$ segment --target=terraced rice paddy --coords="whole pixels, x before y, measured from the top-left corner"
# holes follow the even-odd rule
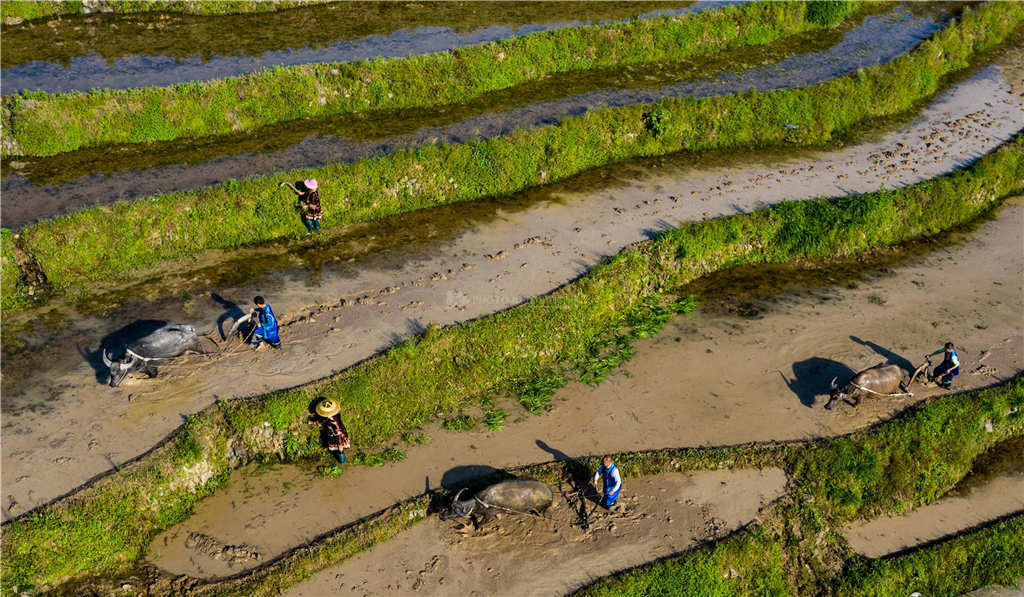
[[[290,595],[362,594],[659,595],[954,595],[1018,584],[1024,575],[1024,522],[1016,498],[1024,432],[1024,206],[1024,11],[1014,4],[912,3],[315,3],[305,6],[207,3],[166,4],[174,13],[37,16],[79,10],[72,4],[3,7],[3,153],[2,590],[5,594]],[[955,341],[962,369],[950,392],[931,384],[826,412],[829,383],[884,361],[909,371],[945,341]],[[104,350],[121,351],[137,330],[166,322],[193,324],[217,350],[162,363],[157,374],[108,387]],[[438,519],[455,495],[510,476],[531,476],[552,486],[556,500],[543,517],[505,513],[481,528]],[[280,319],[283,349],[254,351],[226,333],[258,294],[268,297]],[[338,400],[353,446],[341,467],[329,457],[308,417],[322,396]],[[305,85],[333,69],[361,74],[370,94],[364,106],[309,101]],[[308,237],[281,181],[318,177],[325,210],[324,229]],[[599,510],[588,482],[602,454],[612,454],[625,480],[620,507]],[[235,107],[169,132],[169,101]],[[51,142],[25,126],[55,106],[64,106]],[[94,109],[123,111],[130,139]],[[151,116],[136,111],[131,98],[164,98]],[[270,95],[223,94],[261,80]],[[45,47],[32,42],[42,31],[62,41]],[[237,119],[265,99],[264,114]],[[99,86],[125,90],[63,94]]]

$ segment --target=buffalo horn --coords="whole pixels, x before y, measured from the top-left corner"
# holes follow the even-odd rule
[[[103,349],[102,354],[102,358],[104,363],[108,368],[113,366],[111,365],[113,365],[112,359],[107,356],[107,351]]]
[[[465,490],[465,488],[463,488],[458,491],[454,498],[454,501],[459,501],[459,499],[461,495]]]
[[[832,381],[831,382],[831,387],[832,389],[836,389],[838,388],[837,381],[837,377],[834,377]]]

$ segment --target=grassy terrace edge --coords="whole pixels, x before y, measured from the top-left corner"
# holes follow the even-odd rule
[[[6,572],[0,587],[33,585],[47,588],[81,575],[110,575],[131,565],[143,554],[153,534],[186,518],[197,500],[215,491],[235,467],[253,460],[323,458],[316,432],[303,422],[313,401],[320,396],[334,397],[342,403],[348,428],[364,450],[500,392],[513,392],[526,403],[558,384],[557,369],[562,363],[583,364],[600,356],[595,351],[656,308],[662,294],[700,276],[737,265],[841,257],[935,233],[975,219],[1010,194],[1019,193],[1024,179],[1024,139],[1018,138],[976,162],[971,168],[903,189],[835,199],[789,202],[755,212],[686,225],[631,247],[557,291],[501,313],[444,329],[434,328],[344,372],[307,385],[246,400],[220,402],[196,415],[164,444],[132,464],[67,497],[30,512],[7,525],[1,539]]]
[[[284,121],[332,116],[358,111],[437,106],[459,103],[487,92],[511,87],[551,74],[607,67],[674,61],[738,46],[763,44],[790,35],[838,23],[858,3],[842,2],[837,12],[811,11],[807,2],[757,2],[696,13],[603,26],[588,26],[553,30],[447,51],[407,57],[280,67],[246,75],[205,82],[191,82],[165,87],[52,94],[30,92],[4,96],[3,145],[5,155],[45,156],[87,147],[236,133]]]
[[[584,595],[745,595],[758,594],[879,595],[908,594],[905,588],[922,589],[929,595],[955,595],[989,584],[1011,582],[1024,574],[1024,514],[897,556],[873,561],[851,552],[837,531],[849,520],[899,513],[936,500],[963,478],[976,459],[999,442],[1024,435],[1024,378],[1018,377],[999,386],[971,393],[940,397],[871,428],[840,437],[803,442],[629,452],[613,455],[625,479],[661,474],[780,466],[790,480],[786,494],[762,513],[760,521],[707,548],[698,549],[601,580],[577,593]],[[345,525],[243,576],[221,581],[179,580],[176,587],[164,573],[148,564],[136,569],[132,577],[86,582],[94,594],[115,594],[123,581],[150,586],[153,597],[169,593],[167,586],[197,597],[272,596],[418,524],[446,506],[453,490],[413,497],[350,525]],[[532,477],[554,484],[584,485],[599,462],[599,457],[585,457],[574,460],[516,467],[470,483],[471,488],[507,474]],[[992,422],[992,432],[985,431],[985,422]],[[809,563],[810,575],[801,571]]]
[[[553,125],[459,145],[431,146],[383,157],[244,180],[236,184],[93,208],[21,229],[19,245],[50,283],[47,288],[29,288],[13,260],[3,259],[4,279],[18,279],[17,284],[4,284],[0,304],[6,309],[24,308],[48,293],[82,295],[93,281],[115,279],[165,261],[187,257],[207,249],[233,247],[301,236],[291,197],[277,189],[277,182],[312,176],[324,181],[320,193],[325,212],[324,227],[335,228],[432,206],[499,196],[569,177],[589,169],[624,160],[683,151],[820,144],[864,121],[907,111],[935,93],[944,76],[966,67],[973,55],[1002,43],[1024,19],[1024,4],[991,4],[969,11],[913,51],[889,63],[806,88],[705,99],[669,99],[655,105],[600,110]],[[644,115],[654,110],[662,111],[662,128],[649,131]],[[786,123],[798,125],[798,132],[786,127]]]

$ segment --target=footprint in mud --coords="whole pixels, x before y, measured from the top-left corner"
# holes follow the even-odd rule
[[[210,536],[200,533],[194,532],[189,534],[184,544],[186,548],[216,560],[225,562],[229,567],[255,560],[261,559],[262,555],[250,546],[244,544],[238,545],[228,545]]]

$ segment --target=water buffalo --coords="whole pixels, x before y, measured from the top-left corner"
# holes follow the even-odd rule
[[[465,500],[459,499],[464,489],[457,493],[449,510],[441,514],[440,519],[445,520],[452,518],[472,518],[476,525],[478,515],[481,519],[479,523],[486,522],[499,512],[530,513],[542,514],[553,503],[553,492],[549,486],[544,483],[530,479],[514,479],[494,484],[476,493],[472,498]]]
[[[855,407],[863,396],[872,394],[889,395],[906,392],[903,382],[903,371],[899,366],[879,364],[855,374],[843,387],[838,386],[836,377],[832,381],[830,398],[823,408],[831,410],[833,401],[840,400],[844,401]]]
[[[117,387],[129,373],[139,371],[153,377],[157,376],[157,367],[151,360],[176,357],[190,351],[206,354],[207,352],[195,330],[192,326],[181,324],[168,324],[128,344],[123,355],[116,359],[105,348],[102,353],[103,362],[110,370],[109,386]]]

